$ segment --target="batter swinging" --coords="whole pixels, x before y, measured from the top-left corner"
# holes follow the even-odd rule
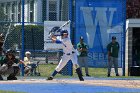
[[[68,31],[66,30],[61,30],[61,40],[59,40],[55,37],[57,36],[51,36],[52,41],[56,43],[62,43],[63,45],[62,49],[63,47],[63,55],[58,65],[55,69],[53,73],[52,73],[50,77],[49,76],[47,80],[53,80],[54,76],[66,65],[69,60],[71,60],[73,64],[73,66],[76,70],[76,72],[78,75],[80,81],[84,81],[84,79],[83,79],[81,71],[77,62],[77,57],[76,50],[74,49],[70,39],[68,36]]]

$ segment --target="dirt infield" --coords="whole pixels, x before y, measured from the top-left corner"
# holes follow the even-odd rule
[[[46,83],[50,83],[54,84],[52,83],[58,84],[56,83],[63,84],[77,84],[88,85],[105,86],[119,87],[123,88],[121,87],[128,88],[136,88],[140,89],[140,81],[138,78],[137,80],[133,79],[106,79],[102,78],[100,79],[94,78],[90,77],[92,78],[85,78],[85,81],[80,81],[76,78],[72,78],[68,79],[64,78],[66,79],[55,79],[51,81],[47,81],[46,79],[22,79],[10,81],[0,81],[0,84],[28,84],[39,83],[48,84]]]
[[[51,81],[48,81],[44,78],[26,79],[22,79],[22,78],[18,80],[8,81],[0,81],[0,90],[13,91],[19,92],[32,93],[102,93],[100,92],[107,93],[140,93],[140,79],[138,78],[139,79],[115,78],[104,78],[84,77],[85,81],[79,81],[78,78],[58,78]]]

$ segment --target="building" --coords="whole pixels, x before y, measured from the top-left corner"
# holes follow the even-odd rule
[[[126,7],[127,11],[126,18],[127,18],[126,23],[126,42],[125,46],[126,44],[125,53],[125,75],[128,76],[126,75],[135,76],[140,76],[140,47],[139,49],[140,45],[140,0],[133,0],[133,3],[132,0],[127,0],[127,9]]]
[[[43,22],[47,20],[52,21],[59,21],[63,20],[64,21],[68,20],[68,0],[23,0],[25,1],[24,8],[25,6],[24,10],[25,14],[24,13],[25,17],[24,15],[25,22]],[[13,22],[21,22],[22,18],[22,0],[0,0],[0,5],[4,11],[5,16],[6,14],[6,19],[9,20],[11,20]]]
[[[126,71],[125,69],[126,73],[125,72],[126,76],[129,75],[133,75],[131,76],[136,75],[140,76],[138,75],[140,75],[139,70],[140,72],[140,67],[138,66],[140,66],[139,62],[140,52],[140,47],[139,49],[140,45],[140,36],[139,38],[140,34],[140,19],[127,19],[126,24],[126,41],[125,56],[125,67]],[[136,73],[136,69],[138,69],[137,71]],[[135,70],[135,74],[134,72]]]

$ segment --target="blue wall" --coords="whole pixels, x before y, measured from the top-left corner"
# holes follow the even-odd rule
[[[76,45],[79,41],[79,37],[82,36],[84,37],[84,41],[88,44],[89,48],[89,52],[88,54],[89,60],[88,58],[89,66],[96,67],[106,67],[108,59],[107,58],[107,51],[106,47],[109,42],[111,41],[111,37],[114,36],[116,36],[119,43],[121,47],[120,49],[119,56],[119,67],[122,67],[124,49],[124,45],[125,23],[126,9],[125,4],[126,6],[126,0],[76,0],[76,4],[75,2],[76,7],[75,16],[76,14],[75,27],[76,28],[75,35],[76,33],[75,40]]]

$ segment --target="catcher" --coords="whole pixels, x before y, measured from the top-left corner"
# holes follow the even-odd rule
[[[83,77],[82,76],[81,70],[77,62],[77,57],[76,50],[74,49],[70,39],[68,36],[68,31],[66,30],[59,29],[58,27],[55,27],[51,29],[55,31],[51,31],[53,32],[58,31],[58,29],[61,34],[61,40],[57,39],[55,35],[51,34],[50,38],[52,39],[52,42],[57,43],[62,43],[63,47],[62,46],[63,50],[63,55],[58,65],[55,69],[53,73],[52,73],[50,77],[49,76],[47,80],[53,80],[54,76],[59,72],[60,72],[62,68],[66,65],[69,60],[71,60],[73,64],[74,68],[75,68],[78,75],[80,81],[84,81]]]
[[[12,50],[9,49],[8,51],[7,49],[6,56],[3,60],[3,61],[0,65],[1,65],[0,68],[0,80],[3,80],[2,75],[9,75],[7,78],[7,80],[17,80],[16,76],[19,72],[20,70],[18,66],[19,65],[15,65],[13,64],[18,64],[19,62],[15,57]]]

